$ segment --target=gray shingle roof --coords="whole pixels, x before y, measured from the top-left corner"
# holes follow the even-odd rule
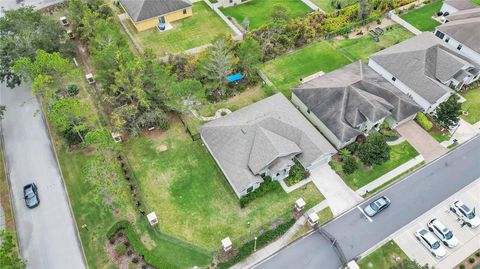
[[[325,156],[335,153],[336,151],[331,145],[292,104],[286,97],[279,93],[218,119],[202,125],[199,129],[203,140],[230,182],[237,195],[241,192],[251,183],[262,182],[260,176],[256,174],[266,167],[275,168],[281,162],[285,162],[282,157],[300,152],[296,158],[306,167],[310,166],[313,162]]]
[[[452,77],[461,69],[464,63],[474,67],[477,65],[463,55],[444,45],[439,38],[435,37],[433,33],[425,32],[424,33],[369,56],[374,61],[426,100],[432,104],[451,90],[439,81],[446,81],[449,75]]]
[[[447,16],[448,21],[460,20],[465,19],[471,18],[480,17],[480,7],[475,7],[477,8],[466,9],[468,10],[462,10],[454,13]]]
[[[446,23],[437,27],[438,30],[450,36],[464,45],[480,54],[480,16],[478,17],[474,17],[461,20],[454,20]]]
[[[449,5],[457,9],[458,10],[464,10],[473,8],[477,6],[473,4],[470,0],[446,0],[444,3]]]
[[[188,0],[120,0],[121,4],[124,8],[133,21],[138,22],[173,12],[179,10],[187,8],[192,6],[192,3]]]
[[[392,85],[368,66],[361,61],[357,61],[342,68],[333,71],[301,85],[293,89],[293,93],[318,117],[341,142],[346,142],[362,133],[354,128],[369,119],[372,122],[376,122],[381,119],[391,115],[397,122],[405,119],[422,109],[412,100]]]

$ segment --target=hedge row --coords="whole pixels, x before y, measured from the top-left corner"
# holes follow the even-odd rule
[[[418,114],[417,112],[416,120],[423,128],[424,129],[428,131],[433,128],[433,124],[426,116],[426,115],[420,112]]]
[[[270,230],[261,235],[257,237],[257,250],[267,245],[283,235],[293,226],[296,220],[292,217],[291,219],[272,230]],[[224,263],[219,263],[217,268],[222,269],[226,269],[232,266],[241,261],[252,254],[254,249],[255,240],[251,240],[240,247],[238,253],[228,261]]]
[[[352,31],[360,26],[362,26],[370,23],[374,21],[379,20],[382,18],[382,15],[377,15],[379,16],[372,16],[364,20],[352,23],[342,28],[329,32],[328,35],[329,36],[331,37],[339,35],[346,35],[352,32]]]
[[[243,208],[249,203],[257,198],[261,197],[273,190],[280,188],[282,188],[281,187],[279,183],[280,182],[274,181],[269,177],[265,177],[263,183],[261,183],[260,187],[244,196],[240,198],[239,203],[240,201],[240,207]]]
[[[143,257],[146,263],[156,268],[169,269],[177,269],[178,267],[165,261],[158,257],[151,251],[146,248],[140,240],[138,236],[133,229],[131,224],[127,220],[123,220],[114,224],[107,232],[107,238],[109,239],[113,237],[119,230],[123,229],[125,234],[127,237],[131,245],[135,251],[138,255]]]

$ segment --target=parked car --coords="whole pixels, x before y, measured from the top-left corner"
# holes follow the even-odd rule
[[[419,240],[434,256],[438,257],[442,257],[445,256],[446,252],[445,248],[440,244],[440,243],[430,232],[423,228],[421,228],[415,232],[415,235],[418,241]]]
[[[364,208],[364,212],[370,217],[372,217],[388,207],[391,203],[391,201],[385,196],[383,196],[378,198],[372,202]]]
[[[466,204],[459,200],[457,200],[450,205],[450,210],[456,214],[467,226],[474,228],[478,227],[480,224],[480,218],[475,214],[475,210],[470,209]]]
[[[433,218],[428,224],[429,231],[436,235],[444,244],[446,246],[451,248],[455,247],[458,243],[458,239],[454,236],[453,232],[450,230],[438,220],[439,219]]]
[[[26,185],[23,187],[24,197],[26,204],[27,207],[30,208],[34,208],[38,206],[40,202],[40,201],[37,188],[37,186],[33,183]]]

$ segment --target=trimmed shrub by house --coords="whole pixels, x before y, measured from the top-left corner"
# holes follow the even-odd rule
[[[363,163],[370,166],[374,164],[378,165],[384,163],[390,159],[390,151],[391,149],[386,142],[386,138],[382,135],[378,133],[372,133],[366,139],[365,143],[359,145],[359,152],[358,156]]]
[[[416,118],[415,118],[418,123],[427,131],[428,131],[433,128],[433,124],[426,116],[426,115],[420,112],[418,114],[417,112]]]
[[[342,169],[344,173],[348,175],[353,173],[354,172],[358,169],[358,164],[355,158],[351,156],[344,158],[343,161]]]
[[[240,203],[240,207],[243,208],[249,203],[257,198],[264,196],[267,193],[281,187],[279,183],[280,182],[274,181],[269,177],[265,177],[263,182],[260,186],[260,187],[244,196],[241,197],[239,201]]]
[[[309,177],[309,172],[296,160],[295,159],[295,164],[290,168],[289,175],[285,180],[285,182],[287,186],[291,186]]]

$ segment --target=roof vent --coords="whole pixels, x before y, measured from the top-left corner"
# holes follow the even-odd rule
[[[245,135],[247,132],[244,128],[241,128],[242,133]]]

